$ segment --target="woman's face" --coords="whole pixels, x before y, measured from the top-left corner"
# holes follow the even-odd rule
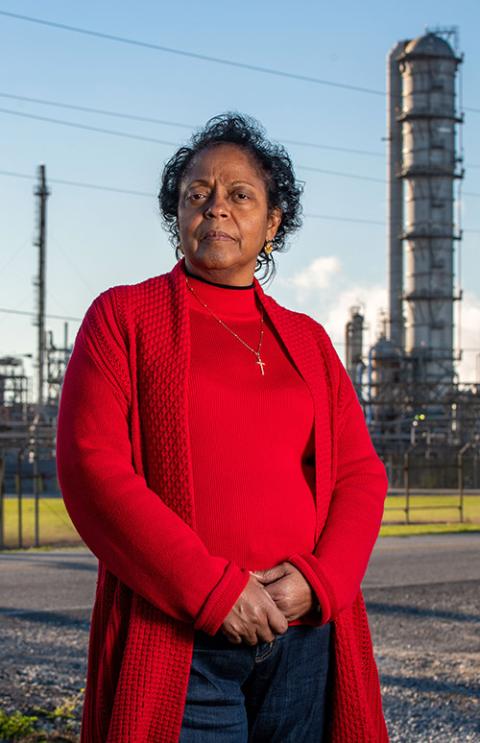
[[[266,242],[273,239],[281,222],[281,213],[279,209],[268,212],[266,184],[260,170],[252,156],[241,147],[231,144],[220,144],[203,149],[192,161],[181,182],[177,214],[180,237],[186,265],[189,270],[219,283],[225,283],[241,285],[252,283],[258,255]]]

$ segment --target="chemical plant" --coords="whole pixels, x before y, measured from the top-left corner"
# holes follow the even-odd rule
[[[480,396],[478,384],[459,384],[455,369],[462,349],[455,350],[455,309],[462,299],[454,264],[462,234],[457,210],[459,189],[464,172],[460,133],[463,117],[458,92],[462,61],[454,31],[437,29],[418,38],[397,43],[389,54],[387,63],[388,219],[388,274],[389,304],[380,336],[371,348],[364,347],[365,320],[360,307],[353,307],[346,328],[346,365],[363,406],[374,444],[386,464],[392,489],[401,487],[463,489],[480,488],[479,431]],[[45,326],[46,217],[48,196],[45,168],[40,166],[36,191],[38,213],[37,226],[38,272],[35,280],[38,341],[36,352],[35,404],[31,399],[31,380],[25,375],[22,357],[0,357],[0,482],[7,493],[58,493],[55,471],[55,427],[61,383],[70,353],[67,326],[60,346]]]
[[[415,462],[407,474],[418,487],[478,487],[478,449],[480,398],[478,384],[458,384],[455,363],[461,359],[461,349],[454,348],[454,329],[455,305],[463,299],[455,278],[454,265],[461,234],[458,204],[459,186],[464,174],[460,131],[464,116],[457,103],[459,70],[463,60],[457,53],[456,30],[440,29],[417,38],[398,42],[389,54],[387,64],[388,217],[388,313],[383,322],[383,331],[374,346],[364,351],[364,317],[359,307],[353,307],[346,328],[346,365],[364,407],[369,427],[377,450],[386,463],[392,485],[403,485],[406,475],[406,462]]]

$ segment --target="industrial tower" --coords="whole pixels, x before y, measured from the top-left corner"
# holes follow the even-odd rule
[[[407,478],[427,487],[453,487],[459,482],[480,485],[480,384],[459,383],[455,368],[454,331],[454,307],[461,294],[456,285],[454,257],[462,233],[455,212],[457,187],[464,175],[460,125],[463,119],[459,97],[459,69],[464,57],[459,55],[455,29],[437,29],[415,39],[401,41],[394,46],[387,59],[388,223],[388,310],[377,342],[363,355],[363,315],[358,307],[353,307],[346,328],[346,365],[363,406],[375,447],[387,465],[391,484],[397,486]]]
[[[456,109],[456,83],[458,67],[462,61],[445,38],[431,32],[412,41],[402,41],[393,48],[388,57],[388,99],[389,265],[389,320],[388,337],[393,347],[409,360],[411,382],[419,388],[426,403],[435,401],[449,393],[454,379],[454,301],[460,298],[454,288],[454,243],[461,238],[454,219],[454,183],[463,176],[462,159],[456,152],[456,126],[464,120]]]

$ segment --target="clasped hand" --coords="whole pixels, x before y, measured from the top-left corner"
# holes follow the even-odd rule
[[[278,635],[287,631],[289,622],[302,616],[313,607],[314,593],[308,582],[297,568],[289,562],[283,562],[270,569],[251,572],[249,580],[243,591],[222,624],[221,631],[233,643],[239,644],[243,641],[250,645],[255,645],[260,641],[271,642]]]

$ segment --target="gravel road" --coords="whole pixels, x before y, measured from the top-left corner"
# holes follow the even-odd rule
[[[379,540],[363,585],[381,680],[385,713],[392,743],[465,743],[480,740],[480,584],[478,564],[480,534]],[[0,573],[2,641],[0,645],[0,706],[11,712],[17,709],[29,715],[39,708],[50,711],[66,703],[74,716],[52,719],[39,712],[44,729],[71,731],[63,740],[77,740],[85,676],[90,612],[96,577],[96,561],[87,551],[57,551],[41,554],[0,554]]]

